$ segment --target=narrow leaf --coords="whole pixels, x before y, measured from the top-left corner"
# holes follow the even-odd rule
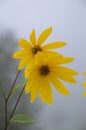
[[[13,88],[10,94],[10,96],[14,94],[19,88],[24,86],[26,82],[26,80],[23,81]]]
[[[30,117],[26,115],[24,115],[20,114],[22,115],[17,115],[12,118],[11,118],[9,122],[12,123],[16,122],[17,123],[31,123],[35,121]]]

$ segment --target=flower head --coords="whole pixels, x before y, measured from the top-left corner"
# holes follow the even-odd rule
[[[82,85],[85,89],[86,87],[86,82],[83,82]],[[86,92],[84,92],[83,91],[82,96],[86,96]],[[82,73],[85,75],[83,76],[86,76],[86,72]]]
[[[60,55],[57,56],[59,57],[54,56],[50,57],[45,57],[44,54],[39,52],[36,56],[35,59],[34,63],[30,70],[27,70],[27,76],[29,80],[28,80],[26,85],[25,92],[27,93],[31,92],[31,102],[33,102],[39,93],[40,97],[44,103],[49,102],[47,103],[52,104],[53,98],[52,93],[51,84],[56,88],[58,92],[66,96],[69,96],[70,94],[68,90],[65,86],[61,81],[62,80],[63,80],[70,83],[74,83],[78,82],[72,77],[78,74],[77,72],[73,70],[66,67],[62,66],[62,64],[65,64],[73,61],[73,58],[68,57],[64,57]]]
[[[53,55],[57,55],[59,54],[51,51],[51,50],[62,47],[66,45],[66,43],[64,42],[57,41],[49,43],[43,46],[43,44],[49,36],[50,35],[52,31],[52,27],[48,28],[41,33],[38,38],[38,40],[36,40],[36,36],[35,31],[34,29],[30,35],[30,41],[28,41],[24,39],[22,39],[18,42],[19,46],[23,48],[23,49],[18,51],[13,54],[13,57],[16,58],[20,58],[21,60],[19,64],[19,65],[18,69],[20,70],[26,65],[28,65],[33,62],[35,56],[38,52],[42,52],[48,55],[48,54],[50,55],[55,54]]]

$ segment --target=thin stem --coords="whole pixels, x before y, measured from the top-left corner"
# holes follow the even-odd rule
[[[19,75],[20,73],[20,71],[18,71],[18,72],[13,83],[9,92],[6,100],[8,101],[9,98],[13,88]]]
[[[2,91],[5,101],[5,126],[4,130],[7,130],[8,128],[8,124],[9,126],[8,121],[7,108],[8,99],[9,99],[11,93],[14,86],[19,75],[20,71],[18,71],[18,72],[13,83],[7,97],[6,99],[5,93],[1,84],[2,83],[0,83]]]
[[[18,98],[13,110],[9,118],[9,121],[11,119],[14,114],[15,111],[20,100],[22,95],[25,88],[25,85],[27,84],[25,84],[22,90],[21,91],[21,92]]]
[[[4,99],[5,100],[6,100],[6,96],[4,91],[1,81],[0,84],[1,89]]]
[[[4,129],[5,130],[9,129],[8,128],[8,125],[10,124],[7,124]]]
[[[7,130],[10,123],[9,123],[11,118],[13,117],[15,111],[20,100],[22,95],[25,88],[25,85],[27,84],[25,84],[22,90],[21,91],[21,92],[18,98],[13,110],[8,120],[4,130]]]
[[[1,82],[0,81],[0,85],[2,92],[5,102],[5,126],[4,130],[7,130],[6,125],[7,127],[7,105],[6,96]]]
[[[5,99],[5,130],[7,130],[7,126],[6,128],[7,124],[7,101]]]

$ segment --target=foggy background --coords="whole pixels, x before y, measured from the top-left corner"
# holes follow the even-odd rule
[[[19,48],[17,44],[18,40],[21,38],[29,39],[29,36],[33,28],[37,31],[37,36],[45,29],[51,26],[53,27],[53,31],[51,35],[46,42],[59,40],[57,41],[63,41],[67,42],[67,46],[63,48],[56,50],[66,56],[68,56],[75,57],[75,61],[67,66],[73,69],[74,69],[80,73],[76,78],[78,80],[78,84],[72,85],[69,84],[64,82],[67,87],[71,93],[71,97],[65,97],[61,95],[53,88],[53,93],[54,99],[52,107],[51,107],[47,104],[45,105],[41,102],[39,98],[33,103],[31,104],[29,101],[29,95],[25,95],[24,93],[17,108],[15,114],[19,113],[19,114],[23,113],[30,115],[32,118],[37,120],[37,123],[25,124],[12,124],[9,129],[18,130],[54,130],[86,130],[86,97],[81,96],[82,92],[86,90],[86,89],[82,88],[81,83],[85,81],[86,81],[86,77],[83,76],[83,71],[86,71],[86,57],[85,59],[86,51],[86,0],[0,0],[0,54],[2,54],[1,58],[0,59],[0,80],[2,81],[5,88],[6,92],[7,93],[16,75],[18,66],[19,60],[14,60],[12,57],[13,52],[15,52]],[[0,95],[0,130],[4,129],[3,128],[4,122],[4,107],[2,97],[2,95]],[[20,91],[19,91],[13,96],[13,100],[9,100],[10,107],[9,110],[9,114],[15,104],[18,95]],[[23,79],[23,71],[22,71],[18,80],[16,84]]]

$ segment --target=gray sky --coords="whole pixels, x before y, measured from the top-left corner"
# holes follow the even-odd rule
[[[0,32],[2,32],[6,30],[12,30],[18,38],[18,39],[23,38],[24,38],[28,39],[32,29],[36,29],[37,31],[37,36],[39,35],[42,30],[50,26],[54,27],[53,28],[53,32],[52,34],[47,41],[54,41],[59,40],[64,41],[68,43],[66,47],[63,48],[58,50],[61,53],[65,55],[75,57],[75,61],[67,66],[74,69],[81,73],[80,74],[80,75],[75,78],[80,82],[76,85],[72,85],[65,83],[67,87],[70,91],[71,93],[71,97],[65,97],[61,95],[55,90],[53,90],[54,96],[54,101],[52,107],[47,106],[49,105],[44,106],[38,98],[38,104],[44,107],[39,116],[38,119],[40,118],[40,122],[34,126],[36,127],[40,126],[45,130],[53,130],[51,129],[58,130],[56,129],[63,130],[69,130],[67,129],[74,130],[78,130],[79,128],[83,130],[86,129],[86,99],[85,97],[81,97],[81,93],[86,90],[85,89],[81,87],[81,83],[86,80],[86,78],[82,75],[83,71],[86,71],[86,57],[85,59],[86,51],[86,0],[5,0],[0,2]]]

